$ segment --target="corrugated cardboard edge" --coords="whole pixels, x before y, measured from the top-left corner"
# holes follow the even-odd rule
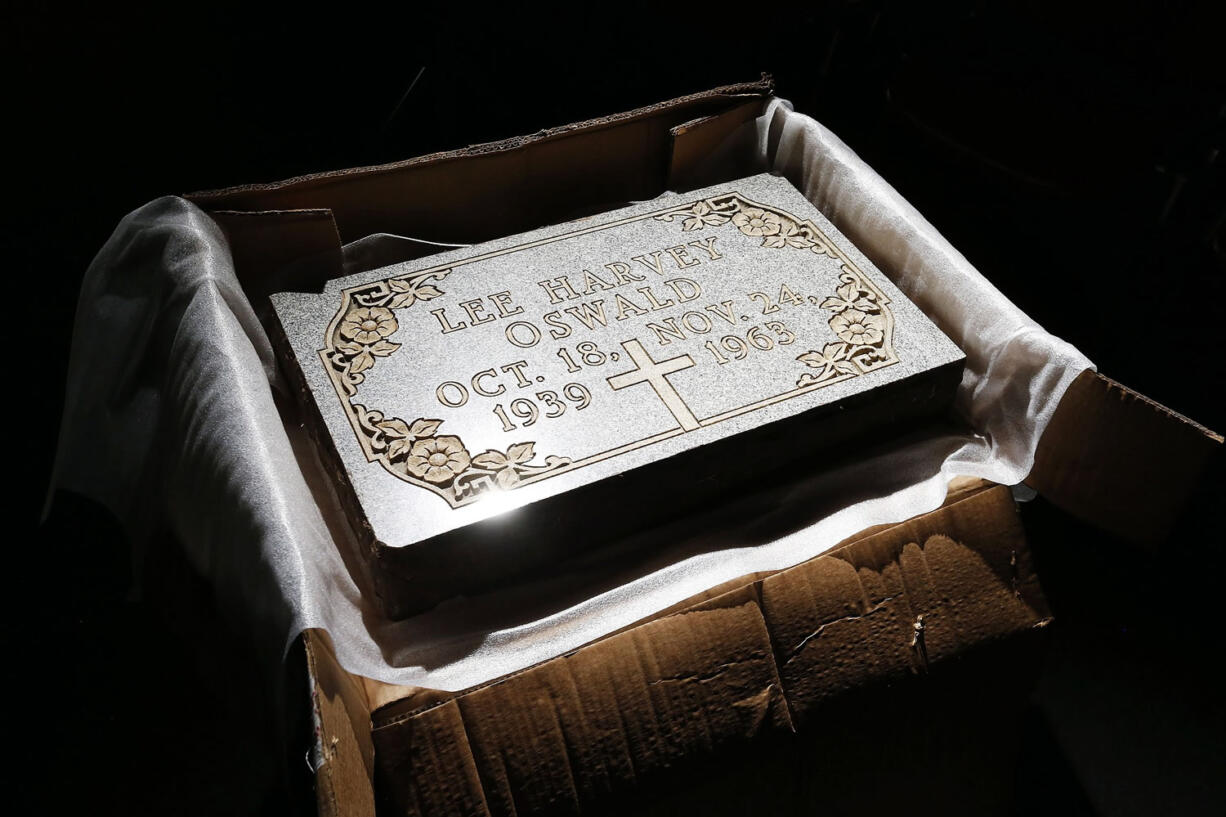
[[[573,135],[617,126],[699,103],[725,100],[741,96],[768,96],[773,93],[774,81],[767,73],[756,81],[726,85],[623,112],[538,131],[534,133],[448,151],[444,151],[386,164],[310,174],[270,183],[240,185],[227,188],[194,192],[184,196],[206,209],[236,201],[247,201],[250,194],[271,194],[306,188],[315,188],[339,182],[361,182],[372,176],[396,173],[409,168],[516,150],[530,145]]]
[[[1051,618],[1033,570],[1014,501],[1008,489],[999,486],[977,491],[946,504],[943,508],[857,540],[831,554],[770,576],[761,582],[762,606],[773,640],[788,701],[801,727],[825,700],[876,681],[928,671],[929,667],[968,650],[1034,627],[1044,627]]]
[[[362,688],[338,663],[328,634],[321,630],[306,630],[303,635],[311,692],[312,715],[315,740],[310,760],[315,773],[318,812],[325,817],[348,817],[374,814],[374,794],[372,785],[374,761],[374,748],[370,732],[369,705]]]
[[[528,813],[547,806],[552,812],[577,814],[675,771],[690,758],[713,757],[731,748],[801,729],[826,701],[854,688],[926,670],[982,645],[1045,626],[1050,618],[1030,562],[1012,496],[1006,488],[984,484],[965,488],[941,509],[875,532],[799,566],[746,584],[537,666],[438,702],[409,697],[415,707],[387,706],[375,714],[376,773],[381,809],[390,813]],[[426,733],[452,742],[414,753],[406,764],[404,746]],[[439,793],[461,792],[462,811]],[[438,782],[462,771],[450,786]],[[417,780],[429,780],[425,795]]]
[[[1223,436],[1098,373],[1085,371],[1070,385],[1041,439],[1027,484],[1058,506],[1079,518],[1133,542],[1161,541],[1173,527],[1211,456],[1220,455]]]
[[[469,244],[571,219],[580,215],[659,195],[667,186],[673,141],[669,131],[674,125],[695,117],[719,115],[748,101],[769,99],[773,83],[766,77],[759,81],[726,86],[626,112],[491,143],[428,155],[390,164],[315,174],[282,181],[187,194],[186,198],[207,212],[330,211],[340,242],[378,233],[390,233],[451,243]],[[238,268],[240,280],[260,280],[268,270],[244,265]]]
[[[583,813],[596,804],[643,787],[665,785],[664,776],[775,732],[790,732],[791,726],[760,609],[752,597],[734,604],[706,606],[645,624],[497,683],[466,693],[457,700],[491,814]],[[377,746],[386,734],[394,744],[399,736],[381,725],[375,732]],[[382,792],[394,793],[396,781],[390,780]]]
[[[267,294],[294,288],[319,289],[343,267],[339,232],[331,211],[325,208],[310,209],[245,211],[213,210],[209,215],[222,229],[227,239],[236,272],[240,274],[245,294],[259,313],[265,312]]]

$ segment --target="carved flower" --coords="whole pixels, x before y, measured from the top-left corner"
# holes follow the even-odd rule
[[[387,445],[387,455],[389,459],[394,460],[412,453],[413,444],[418,440],[432,436],[441,424],[442,420],[428,419],[416,419],[411,426],[401,419],[394,417],[375,424],[375,427]]]
[[[408,471],[413,475],[435,484],[447,484],[469,467],[471,460],[459,437],[445,435],[420,440],[414,443],[410,454],[405,461]]]
[[[886,326],[885,319],[880,315],[867,314],[855,309],[846,309],[831,318],[829,325],[839,338],[855,345],[872,345],[880,343],[883,339]]]
[[[758,208],[746,208],[733,216],[732,221],[744,234],[752,236],[766,236],[778,234],[783,224],[778,216]]]
[[[395,317],[389,309],[380,307],[358,308],[350,310],[341,323],[339,330],[341,336],[361,344],[372,344],[392,334],[398,327]]]

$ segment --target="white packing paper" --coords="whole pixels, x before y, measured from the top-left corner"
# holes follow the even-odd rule
[[[721,516],[719,549],[686,538],[695,527],[677,524],[677,545],[651,563],[573,575],[445,604],[404,622],[386,621],[362,598],[330,534],[327,517],[336,507],[317,503],[307,482],[313,453],[302,429],[285,427],[273,399],[279,384],[271,345],[236,279],[226,240],[216,224],[192,204],[173,196],[156,200],[127,216],[91,265],[83,283],[74,334],[64,415],[52,486],[93,497],[114,511],[140,548],[159,524],[169,524],[194,567],[211,582],[225,611],[264,654],[281,656],[303,628],[325,628],[345,669],[385,682],[450,690],[465,688],[555,657],[738,576],[796,565],[870,525],[897,522],[940,506],[950,479],[961,474],[1014,485],[1030,471],[1038,441],[1067,386],[1092,364],[1075,348],[1048,333],[1006,299],[912,207],[831,132],[777,99],[735,139],[757,145],[758,168],[785,175],[968,354],[957,407],[978,433],[917,438],[891,452],[820,473],[780,494],[746,500],[739,513]],[[348,272],[395,252],[373,236],[346,247]]]

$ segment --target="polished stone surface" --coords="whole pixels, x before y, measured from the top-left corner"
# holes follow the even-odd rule
[[[858,395],[888,386],[960,365],[963,354],[786,180],[764,174],[693,192],[667,196],[601,215],[332,281],[322,294],[281,293],[272,300],[289,346],[288,365],[297,369],[353,490],[340,485],[351,511],[384,546],[402,547],[820,407],[838,406]],[[763,469],[748,435],[744,448],[722,449],[711,470]],[[946,385],[921,399],[947,403],[953,388]]]

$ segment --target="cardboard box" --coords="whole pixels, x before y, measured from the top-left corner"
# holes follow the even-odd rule
[[[954,487],[944,507],[898,525],[863,533],[824,555],[788,570],[718,588],[645,622],[526,671],[459,693],[393,687],[347,675],[336,665],[325,633],[306,633],[322,762],[317,775],[321,814],[368,814],[514,814],[672,813],[679,808],[717,813],[764,813],[837,804],[889,804],[920,797],[935,810],[973,806],[976,814],[996,812],[1010,804],[1015,731],[1008,727],[1024,707],[1048,615],[1008,488],[970,479]],[[897,764],[896,785],[880,786],[880,764]],[[974,783],[952,789],[948,781],[969,777]]]
[[[773,575],[747,577],[572,653],[490,684],[456,694],[385,686],[342,671],[323,632],[307,632],[303,642],[314,724],[313,770],[320,814],[497,814],[658,812],[775,813],[790,809],[869,811],[889,806],[923,812],[990,813],[1009,808],[1014,740],[1009,721],[1023,705],[1048,617],[1008,489],[965,481],[953,488],[944,507],[901,524],[863,533],[821,557]],[[340,275],[342,242],[378,232],[424,235],[446,242],[472,243],[553,223],[611,202],[650,198],[671,187],[685,187],[714,146],[763,109],[771,94],[769,80],[721,88],[634,111],[499,142],[397,163],[190,196],[227,232],[240,280],[258,310],[268,292],[306,287]],[[1170,526],[1220,436],[1093,372],[1085,372],[1067,393],[1041,442],[1029,483],[1061,508],[1130,539],[1156,541]],[[750,171],[732,156],[727,167],[732,176]]]

